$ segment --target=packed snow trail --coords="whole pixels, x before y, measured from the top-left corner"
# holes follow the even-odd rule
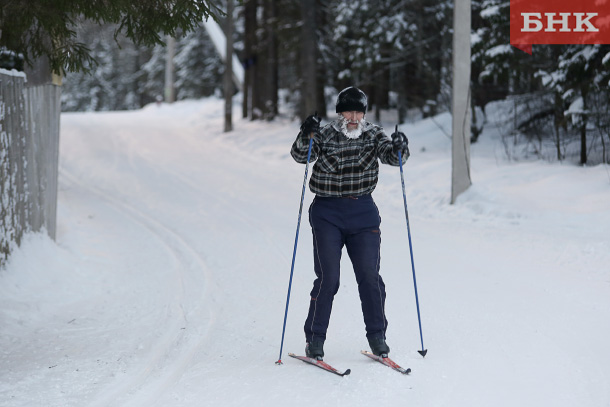
[[[285,356],[283,366],[276,366],[304,167],[295,163],[288,154],[299,124],[282,118],[272,123],[237,120],[233,133],[223,133],[223,100],[210,99],[155,106],[132,112],[62,114],[57,244],[40,234],[28,236],[0,275],[0,406],[258,406],[311,405],[323,395],[326,404],[342,406],[400,403],[434,406],[610,406],[610,348],[606,345],[610,332],[610,236],[610,188],[605,167],[582,168],[564,164],[505,162],[491,128],[472,149],[473,186],[450,206],[450,143],[436,125],[450,126],[449,115],[400,127],[409,136],[412,155],[404,169],[424,337],[428,354],[424,360],[417,352],[420,346],[399,171],[394,167],[382,166],[375,198],[382,217],[382,273],[387,286],[388,341],[393,359],[413,369],[407,377],[359,355],[367,346],[355,281],[348,258],[343,262],[341,287],[335,301],[325,352],[332,365],[351,367],[351,375],[339,378]],[[304,352],[303,326],[313,277],[309,224],[303,214],[284,349],[286,354]],[[307,190],[304,209],[313,198]]]

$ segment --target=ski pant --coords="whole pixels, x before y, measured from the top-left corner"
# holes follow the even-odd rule
[[[330,198],[315,196],[309,210],[309,218],[313,233],[314,269],[316,276],[311,293],[310,307],[304,328],[307,342],[316,341],[325,341],[331,313],[334,296],[338,292],[340,281],[340,261],[344,245],[353,265],[356,278],[366,330],[367,338],[385,338],[387,323],[385,315],[385,285],[379,273],[381,232],[380,227],[381,218],[371,195],[355,197]]]

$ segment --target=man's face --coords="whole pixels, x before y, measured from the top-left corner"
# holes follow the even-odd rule
[[[343,112],[339,113],[343,116],[343,118],[347,120],[347,129],[350,130],[354,130],[359,127],[358,126],[359,122],[361,122],[364,117],[364,112],[354,111],[345,111],[347,112]]]

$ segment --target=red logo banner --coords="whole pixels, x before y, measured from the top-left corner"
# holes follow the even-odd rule
[[[610,0],[510,0],[510,44],[530,54],[532,53],[532,44],[610,44]]]

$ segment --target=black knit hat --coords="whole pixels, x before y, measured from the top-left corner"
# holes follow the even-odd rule
[[[366,113],[367,109],[367,97],[365,93],[359,89],[353,86],[345,89],[340,92],[337,98],[336,107],[336,112],[339,113],[347,111],[356,111]]]

